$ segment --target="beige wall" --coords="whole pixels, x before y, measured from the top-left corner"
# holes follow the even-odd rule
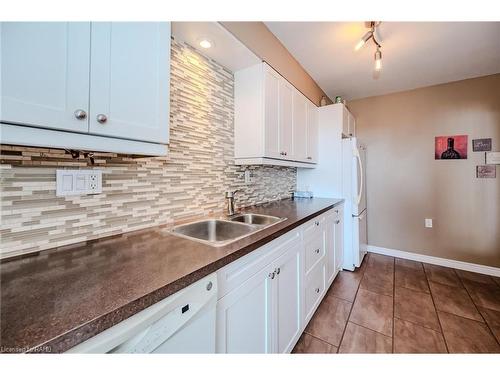
[[[272,32],[267,28],[263,22],[220,22],[223,26],[260,58],[268,63],[307,97],[318,106],[322,96],[327,97],[327,101],[331,103],[331,101],[328,97],[312,78]]]
[[[356,116],[358,136],[367,146],[368,242],[372,245],[493,266],[500,267],[500,172],[497,166],[497,179],[476,179],[475,166],[484,163],[484,152],[472,152],[472,139],[492,137],[493,150],[500,151],[500,74],[483,77],[393,94],[357,100],[350,103],[350,108]],[[434,160],[434,136],[464,134],[468,136],[468,160]],[[424,218],[434,218],[434,227],[429,229],[424,228]]]

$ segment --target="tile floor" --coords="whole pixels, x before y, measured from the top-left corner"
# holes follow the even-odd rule
[[[500,353],[500,278],[375,254],[367,254],[361,267],[354,272],[344,271],[339,273],[293,351],[295,353]]]

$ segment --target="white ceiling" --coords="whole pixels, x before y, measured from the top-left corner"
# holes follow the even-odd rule
[[[228,31],[217,22],[172,22],[172,34],[176,40],[180,40],[189,44],[204,55],[216,61],[231,71],[234,72],[252,65],[259,63],[261,60],[243,44]],[[199,41],[203,38],[209,39],[214,45],[208,49],[204,49],[199,46]]]
[[[354,52],[354,46],[367,30],[362,22],[266,22],[267,27],[271,30],[327,94],[331,98],[340,95],[347,99],[353,99],[384,94],[496,73],[500,73],[500,22],[382,22],[378,30],[379,39],[382,45],[382,70],[380,76],[376,79],[373,74],[375,46],[371,40],[361,50]]]

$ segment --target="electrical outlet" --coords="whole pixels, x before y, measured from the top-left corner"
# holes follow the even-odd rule
[[[244,173],[244,178],[245,184],[249,184],[253,181],[252,180],[253,175],[250,170],[246,169]]]
[[[425,221],[425,227],[428,228],[432,228],[433,226],[433,220],[429,218],[426,218]]]
[[[102,171],[97,169],[85,170],[84,169],[76,170],[63,169],[63,170],[56,170],[56,196],[69,196],[80,195],[97,194],[102,192]]]

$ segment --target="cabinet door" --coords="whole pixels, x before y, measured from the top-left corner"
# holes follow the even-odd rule
[[[86,22],[2,22],[1,27],[1,122],[11,123],[88,133],[90,41],[90,23]]]
[[[276,313],[275,334],[277,351],[280,353],[287,353],[291,352],[301,333],[301,286],[302,282],[300,269],[301,263],[301,250],[299,239],[286,253],[276,260],[275,265],[276,274],[274,295]]]
[[[327,285],[330,285],[333,281],[335,277],[337,269],[335,253],[335,237],[336,233],[335,230],[335,226],[336,214],[332,213],[326,216],[325,223],[326,241],[325,248],[326,246],[327,265],[326,269],[327,273]]]
[[[293,143],[294,159],[298,161],[308,161],[307,156],[307,131],[308,109],[308,101],[298,90],[294,90],[293,97]]]
[[[279,124],[279,91],[281,76],[270,68],[264,66],[264,110],[265,142],[265,156],[273,158],[281,158]]]
[[[339,207],[336,213],[336,218],[334,224],[334,233],[335,263],[335,267],[336,271],[341,270],[342,268],[344,256],[343,228],[343,207]]]
[[[281,79],[280,82],[279,109],[279,116],[280,150],[283,153],[281,158],[290,160],[294,160],[293,143],[293,94],[294,90],[293,86],[283,79]]]
[[[217,302],[217,325],[216,344],[218,353],[270,353],[272,349],[272,294],[273,280],[270,275],[274,270],[269,266],[260,271],[245,282],[239,287],[226,295]]]
[[[170,23],[140,22],[99,22],[92,23],[91,56],[91,77],[90,106],[91,112],[89,125],[90,133],[115,137],[159,143],[168,143],[169,126],[170,56]]]
[[[349,135],[355,137],[356,133],[355,132],[355,119],[353,115],[349,112],[348,113],[348,129]]]
[[[342,115],[342,134],[346,136],[349,136],[349,113],[348,111],[343,104],[338,104],[341,105]]]
[[[307,156],[306,161],[310,162],[317,163],[318,157],[318,120],[318,108],[314,104],[309,102],[308,105],[307,133]]]

